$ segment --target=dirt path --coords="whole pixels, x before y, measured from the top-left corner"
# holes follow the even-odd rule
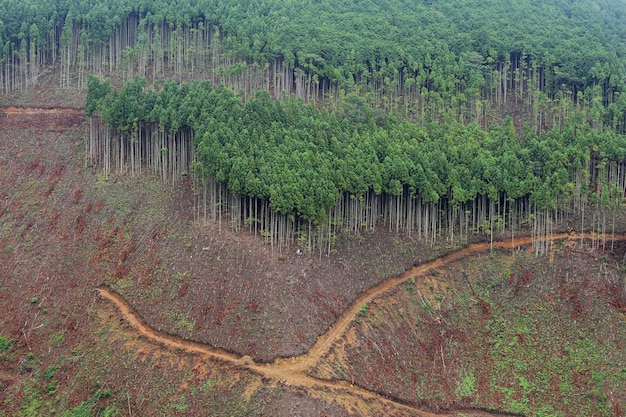
[[[52,115],[73,116],[77,116],[84,117],[84,110],[75,108],[48,108],[26,107],[18,107],[11,106],[7,107],[0,107],[0,117],[4,117],[20,115]]]
[[[471,244],[461,249],[438,258],[413,267],[402,275],[392,277],[362,293],[344,312],[325,334],[319,337],[314,346],[306,353],[300,356],[291,358],[278,358],[272,363],[256,363],[248,356],[241,357],[206,344],[194,342],[156,330],[146,325],[133,309],[121,296],[105,286],[98,287],[99,294],[114,304],[132,327],[149,339],[167,348],[178,350],[227,363],[231,365],[252,371],[276,383],[305,388],[311,395],[328,398],[324,393],[331,394],[333,400],[348,405],[354,410],[357,398],[366,409],[376,402],[388,409],[407,412],[412,415],[427,416],[443,415],[433,413],[416,406],[408,405],[344,381],[332,381],[315,378],[307,374],[308,370],[318,362],[344,334],[358,315],[361,307],[399,285],[412,279],[421,277],[435,269],[469,256],[487,252],[492,249],[511,249],[532,244],[532,237],[521,237],[514,240],[495,241],[491,247],[488,243]],[[596,237],[590,234],[570,234],[552,234],[549,241],[566,240],[577,240]],[[448,415],[489,416],[493,414],[477,410],[457,410],[445,413]],[[625,234],[614,237],[620,240],[626,239]]]
[[[332,346],[346,331],[350,325],[358,315],[362,306],[369,303],[374,299],[384,294],[393,288],[412,279],[425,275],[431,270],[468,256],[486,252],[491,249],[489,243],[476,243],[430,261],[414,266],[403,274],[389,278],[377,285],[368,289],[355,299],[325,334],[321,335],[315,345],[306,353],[296,358],[288,359],[293,364],[287,365],[292,369],[304,372],[313,366],[329,351]],[[532,237],[522,237],[514,240],[499,241],[493,243],[493,249],[509,249],[532,244]],[[562,234],[560,235],[553,235],[552,240],[557,240],[567,238],[573,238],[574,235]]]

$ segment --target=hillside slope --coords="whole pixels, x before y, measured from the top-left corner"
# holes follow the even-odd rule
[[[269,372],[282,366],[254,364],[305,353],[365,289],[454,247],[434,247],[379,229],[375,233],[342,237],[333,256],[300,256],[294,250],[278,253],[246,233],[232,234],[225,224],[197,224],[193,220],[190,184],[163,186],[151,177],[103,176],[98,169],[84,164],[85,121],[74,111],[28,111],[13,109],[0,118],[0,310],[7,312],[0,319],[0,415],[246,415],[428,415],[434,410],[471,407],[536,415],[564,415],[582,405],[589,412],[618,417],[626,407],[619,388],[625,379],[624,290],[623,245],[600,247],[600,242],[556,246],[556,264],[548,257],[451,258],[463,263],[432,270],[425,264],[416,284],[425,298],[416,297],[410,279],[385,296],[350,306],[359,313],[350,321],[307,376],[331,380],[314,390]],[[114,289],[143,324],[167,336],[163,341],[152,340],[151,333],[140,334],[116,307],[95,290],[103,283]],[[177,335],[226,350],[228,357],[250,356],[234,363],[170,345]],[[570,377],[548,379],[549,387],[541,391],[542,357],[574,371]],[[544,349],[530,338],[547,338],[554,310],[562,331],[555,339],[564,350]],[[508,358],[513,343],[536,356]],[[504,355],[500,362],[479,362],[491,353]],[[466,409],[452,415],[488,415]],[[516,333],[507,332],[508,323],[515,323]],[[518,316],[521,311],[531,311],[529,319]],[[542,409],[533,402],[548,401]],[[507,384],[507,368],[514,370]],[[598,316],[604,324],[594,328]]]
[[[102,312],[95,286],[106,283],[121,293],[152,326],[262,360],[305,352],[318,336],[330,325],[355,295],[387,275],[402,271],[412,261],[418,242],[403,242],[383,232],[376,240],[348,236],[334,257],[301,257],[294,252],[279,254],[247,234],[232,235],[226,226],[194,224],[188,188],[183,181],[175,188],[163,186],[152,178],[103,177],[97,169],[84,165],[85,123],[72,111],[11,114],[0,117],[0,176],[2,183],[0,205],[0,300],[3,312],[0,332],[7,347],[1,351],[2,412],[11,415],[18,409],[25,415],[48,415],[52,409],[67,410],[84,402],[93,410],[114,407],[122,416],[134,409],[171,411],[171,401],[161,395],[191,378],[196,385],[209,384],[211,397],[218,397],[214,415],[220,415],[220,401],[233,402],[233,410],[247,407],[235,385],[239,372],[195,375],[194,365],[183,366],[184,359],[156,350],[173,361],[166,366],[181,368],[162,379],[160,359],[122,348],[127,342],[122,331],[113,330]],[[136,385],[135,365],[155,374]],[[295,399],[292,405],[304,400],[316,416],[316,401]],[[260,413],[269,404],[252,406]],[[194,402],[193,407],[209,407],[203,402]],[[256,399],[265,402],[266,394]]]

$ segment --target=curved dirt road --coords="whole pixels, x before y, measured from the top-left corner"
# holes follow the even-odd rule
[[[114,304],[132,327],[149,339],[167,348],[198,355],[252,371],[276,383],[280,383],[306,389],[314,397],[316,392],[332,392],[336,400],[339,396],[344,399],[346,404],[353,404],[357,401],[370,404],[374,401],[390,409],[420,416],[434,416],[443,414],[434,414],[417,406],[404,404],[358,386],[352,385],[344,381],[332,381],[315,378],[307,374],[308,370],[318,362],[344,334],[358,315],[361,307],[395,287],[412,279],[422,277],[431,270],[459,260],[465,257],[487,252],[492,249],[510,249],[531,244],[533,239],[529,237],[521,237],[513,241],[509,240],[494,242],[492,247],[487,243],[471,244],[463,248],[438,258],[413,267],[401,275],[390,278],[362,293],[343,313],[325,334],[321,335],[313,347],[305,354],[290,358],[277,358],[274,362],[265,364],[255,362],[248,356],[242,357],[208,345],[191,341],[156,330],[146,325],[133,309],[121,296],[105,286],[97,287],[100,295]],[[594,237],[590,234],[573,234],[556,234],[549,237],[549,241],[564,240],[577,240]],[[480,410],[457,410],[444,413],[448,415],[485,416],[494,415]],[[619,240],[626,239],[626,233],[615,237]]]

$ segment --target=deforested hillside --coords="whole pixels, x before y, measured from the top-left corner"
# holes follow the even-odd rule
[[[624,279],[624,233],[615,233],[615,240],[592,233],[553,233],[549,256],[535,256],[531,236],[503,237],[473,236],[476,241],[458,249],[453,243],[431,242],[380,228],[357,235],[345,233],[329,258],[274,250],[246,229],[236,233],[209,221],[200,223],[193,219],[192,181],[189,177],[172,188],[153,176],[107,175],[84,162],[88,123],[72,109],[4,109],[0,139],[0,278],[0,372],[0,415],[17,416],[248,415],[252,416],[327,415],[469,416],[484,417],[499,415],[562,416],[580,411],[619,417],[624,409],[624,314],[626,310]]]
[[[622,0],[476,1],[376,0],[346,1],[259,0],[97,1],[0,0],[0,312],[0,416],[422,416],[623,416],[626,409],[626,209],[626,5]]]

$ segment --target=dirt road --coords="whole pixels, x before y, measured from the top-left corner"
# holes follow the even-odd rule
[[[194,342],[156,330],[148,326],[122,297],[107,287],[103,286],[97,288],[102,297],[113,303],[132,327],[149,339],[165,347],[209,358],[257,373],[274,382],[303,388],[313,396],[328,398],[332,392],[332,399],[342,404],[350,405],[353,410],[357,402],[366,414],[374,402],[385,408],[420,416],[434,416],[443,414],[435,414],[416,405],[404,404],[377,393],[343,381],[334,381],[318,379],[306,374],[315,365],[345,333],[358,315],[361,307],[399,285],[413,279],[419,279],[430,271],[469,256],[487,252],[493,249],[511,249],[532,244],[532,237],[521,237],[514,240],[495,241],[492,246],[488,243],[471,244],[463,248],[433,260],[415,266],[401,275],[390,278],[362,293],[343,313],[327,332],[319,337],[315,345],[305,354],[290,358],[278,358],[272,363],[256,363],[248,356],[241,357],[205,344]],[[578,240],[595,236],[571,233],[552,235],[548,240]],[[446,415],[488,416],[493,414],[477,410],[446,411]],[[626,235],[618,235],[615,239],[626,240]]]

